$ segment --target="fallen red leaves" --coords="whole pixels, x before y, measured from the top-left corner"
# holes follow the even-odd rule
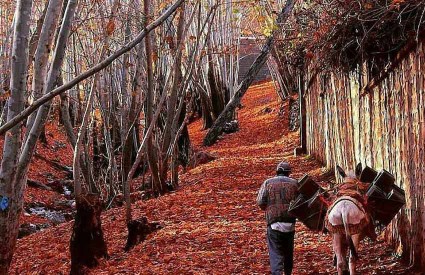
[[[55,123],[48,122],[46,126],[46,136],[48,143],[46,146],[40,143],[37,145],[36,154],[38,154],[49,160],[54,160],[66,166],[72,166],[72,148],[66,138],[64,131]],[[33,156],[29,169],[28,178],[42,183],[47,185],[50,180],[64,179],[66,176],[65,172],[56,169],[44,161]],[[64,196],[54,191],[50,191],[37,188],[27,187],[25,193],[25,203],[39,203],[51,207],[56,202],[64,199]],[[43,218],[34,216],[29,216],[22,214],[21,217],[21,223],[50,223],[48,220]],[[0,149],[3,150],[3,137],[0,141]]]
[[[181,176],[181,186],[179,190],[159,198],[146,201],[140,201],[134,204],[134,217],[145,215],[151,220],[160,221],[164,228],[150,235],[147,240],[127,253],[123,251],[127,234],[124,221],[124,212],[122,208],[109,210],[103,216],[104,232],[107,240],[110,259],[101,261],[100,266],[90,271],[93,274],[265,274],[269,270],[263,214],[255,204],[257,190],[264,179],[273,175],[276,164],[284,158],[293,165],[294,177],[300,177],[307,171],[319,181],[325,178],[316,178],[322,172],[319,165],[314,159],[305,157],[294,157],[292,153],[298,142],[298,135],[287,131],[288,123],[287,116],[278,117],[279,104],[272,85],[269,83],[251,88],[243,102],[245,107],[239,111],[240,131],[226,136],[211,148],[201,148],[219,157],[214,161],[200,166],[189,171]],[[66,223],[19,240],[12,267],[12,274],[68,274],[70,266],[68,247],[72,223]],[[297,229],[295,255],[295,274],[333,274],[330,236],[310,232],[299,223]],[[359,274],[401,274],[404,267],[391,256],[391,252],[381,240],[376,244],[362,244],[360,252]],[[199,148],[205,132],[201,132],[202,123],[198,121],[189,126],[194,145]],[[273,109],[270,113],[260,112],[266,107]]]

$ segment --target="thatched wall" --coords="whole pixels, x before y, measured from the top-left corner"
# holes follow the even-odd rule
[[[357,161],[377,169],[384,168],[394,174],[398,184],[406,191],[407,205],[388,227],[386,236],[410,262],[425,267],[425,202],[424,198],[425,168],[425,45],[421,44],[418,48],[407,54],[389,75],[366,95],[359,96],[365,92],[361,88],[370,83],[370,73],[366,65],[358,72],[348,74],[318,74],[315,78],[312,71],[305,79],[311,80],[305,96],[307,116],[307,143],[308,153],[315,156],[331,168],[338,164],[348,169],[353,169]]]

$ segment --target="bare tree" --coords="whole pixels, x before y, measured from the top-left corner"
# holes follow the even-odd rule
[[[16,181],[16,173],[18,169],[19,153],[21,142],[21,123],[11,129],[5,138],[3,150],[3,156],[0,171],[0,195],[4,205],[0,213],[0,274],[7,274],[11,262],[14,249],[16,244],[19,222],[19,216],[21,212],[23,200],[24,182],[20,181]],[[17,2],[15,15],[14,32],[12,49],[11,70],[10,87],[11,93],[8,102],[8,109],[7,122],[21,112],[24,108],[25,101],[24,92],[26,89],[26,83],[28,63],[29,32],[30,28],[32,0],[21,0]]]

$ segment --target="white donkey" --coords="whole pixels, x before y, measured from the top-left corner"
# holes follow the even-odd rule
[[[360,201],[362,200],[362,191],[366,185],[362,183],[357,179],[362,169],[360,163],[356,168],[356,173],[351,171],[346,174],[342,168],[337,166],[338,173],[344,178],[344,182],[338,186],[339,190],[336,199],[329,209],[327,217],[326,226],[331,233],[333,238],[333,248],[337,267],[338,275],[345,274],[355,274],[355,265],[358,258],[357,252],[363,229],[367,228],[370,222],[369,216],[366,212]],[[347,261],[346,257],[349,249],[349,273],[347,269]]]

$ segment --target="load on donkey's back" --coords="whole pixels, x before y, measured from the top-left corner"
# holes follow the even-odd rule
[[[405,203],[405,192],[395,184],[395,179],[393,175],[384,169],[379,172],[366,166],[363,170],[361,164],[358,164],[355,171],[346,173],[341,167],[337,166],[337,170],[344,180],[332,188],[326,190],[314,181],[309,175],[305,175],[298,183],[299,196],[291,202],[288,212],[297,218],[308,228],[315,231],[332,233],[333,245],[335,255],[334,262],[338,270],[338,274],[343,274],[344,272],[355,273],[355,262],[358,257],[357,250],[360,241],[366,236],[375,241],[377,236],[374,228],[382,228],[388,225]],[[350,251],[348,265],[346,259],[347,251]]]

